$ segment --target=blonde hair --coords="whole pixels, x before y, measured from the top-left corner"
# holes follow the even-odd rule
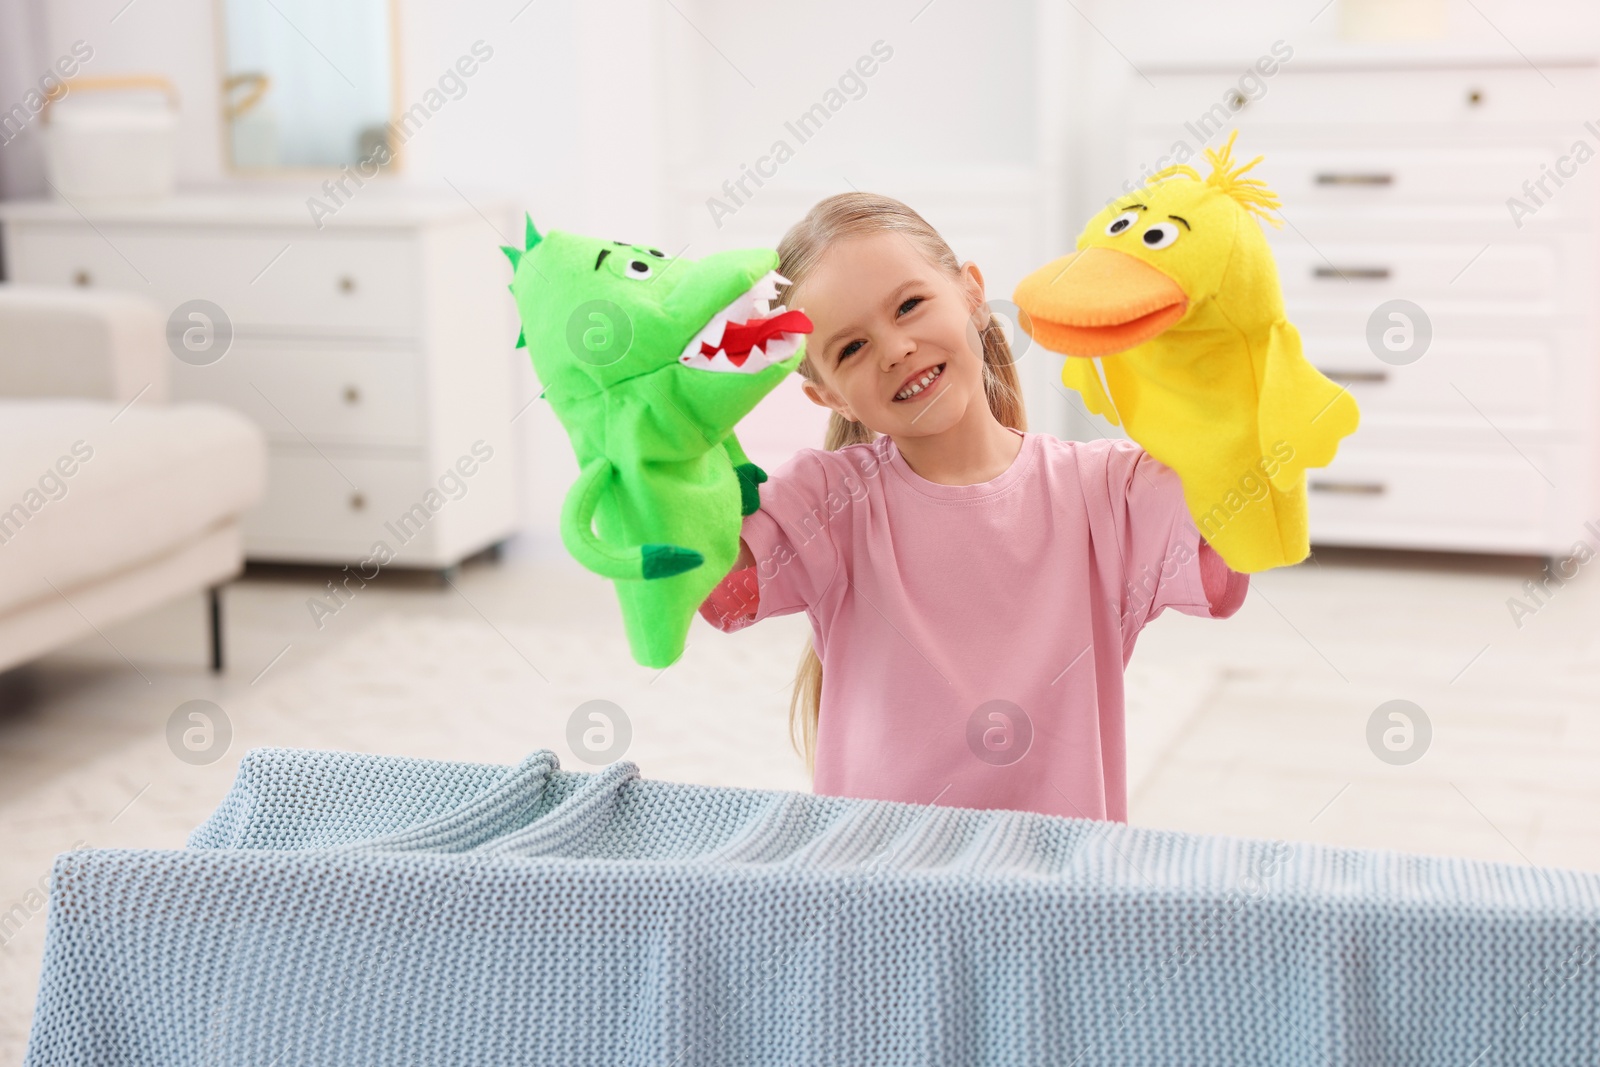
[[[958,280],[961,266],[948,244],[921,216],[902,202],[886,196],[863,192],[848,192],[823,199],[784,235],[778,246],[779,271],[790,283],[779,290],[778,302],[787,303],[789,294],[806,280],[823,254],[839,240],[885,232],[899,232],[934,266]],[[1000,424],[1026,432],[1023,398],[1010,347],[992,311],[981,335],[984,389],[991,413]],[[790,734],[795,750],[804,756],[808,773],[813,773],[822,688],[822,664],[808,636],[797,671],[790,707]],[[834,410],[830,415],[823,448],[832,451],[857,443],[870,443],[880,435],[862,423],[850,421]],[[797,369],[806,380],[821,384],[809,350]]]

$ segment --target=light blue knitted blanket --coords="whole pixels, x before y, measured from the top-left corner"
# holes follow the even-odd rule
[[[625,760],[593,773],[564,772],[548,750],[509,767],[267,747],[246,753],[230,793],[181,850],[78,850],[57,856],[28,1067],[234,1065],[879,1065],[1451,1065],[1594,1065],[1600,1061],[1600,874],[1127,827],[1119,823],[642,780]]]

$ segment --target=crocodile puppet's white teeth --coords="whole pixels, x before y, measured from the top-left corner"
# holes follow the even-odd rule
[[[768,317],[775,313],[771,308],[771,301],[776,298],[778,287],[789,283],[774,270],[759,280],[751,290],[753,313],[761,317]]]
[[[773,305],[772,301],[776,299],[778,289],[782,286],[786,286],[790,284],[789,280],[775,271],[771,271],[758,282],[755,291],[758,297],[758,305],[765,308],[764,315],[769,316],[779,314],[788,309],[783,304]]]
[[[767,318],[788,310],[784,305],[770,306],[779,288],[791,283],[776,271],[769,271],[748,290],[738,296],[714,316],[691,341],[680,355],[679,363],[688,368],[743,373],[756,373],[793,355],[803,341],[805,334],[784,332],[770,340],[763,348],[754,349],[742,365],[735,365],[720,349],[728,321],[746,322],[752,318]],[[708,357],[701,352],[703,343],[718,350]]]

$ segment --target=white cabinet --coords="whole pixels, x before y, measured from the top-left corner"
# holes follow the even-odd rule
[[[246,552],[250,559],[351,564],[391,554],[395,566],[444,568],[511,535],[515,517],[511,382],[518,323],[507,286],[511,269],[497,247],[516,226],[509,206],[376,190],[352,200],[318,230],[301,198],[183,195],[166,201],[112,206],[39,201],[0,204],[8,275],[17,282],[114,288],[147,296],[175,317],[168,338],[195,324],[181,306],[202,299],[222,310],[212,336],[233,335],[219,359],[202,352],[171,360],[172,398],[216,401],[241,411],[265,429],[271,445],[267,498],[245,518]]]
[[[1188,162],[1206,175],[1201,143],[1217,147],[1237,125],[1236,157],[1266,156],[1253,173],[1282,197],[1284,228],[1267,232],[1276,256],[1288,313],[1304,339],[1307,357],[1359,400],[1363,422],[1328,468],[1307,473],[1313,543],[1567,555],[1600,513],[1600,339],[1596,330],[1596,193],[1600,186],[1600,127],[1587,125],[1584,104],[1600,97],[1600,76],[1591,60],[1541,64],[1361,67],[1294,59],[1265,82],[1266,90],[1229,113],[1224,90],[1239,77],[1237,67],[1145,67],[1149,84],[1131,78],[1125,95],[1124,171],[1135,180],[1183,143],[1195,154]],[[1419,358],[1370,343],[1369,330],[1408,322],[1432,336]],[[1386,304],[1409,300],[1422,314],[1393,319]],[[1532,200],[1524,182],[1544,183]],[[1513,197],[1533,210],[1513,213]]]

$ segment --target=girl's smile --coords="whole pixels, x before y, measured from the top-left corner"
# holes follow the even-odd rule
[[[905,387],[894,395],[893,402],[906,402],[919,399],[927,395],[942,378],[942,373],[947,365],[943,361],[924,373],[914,373],[908,378]]]

